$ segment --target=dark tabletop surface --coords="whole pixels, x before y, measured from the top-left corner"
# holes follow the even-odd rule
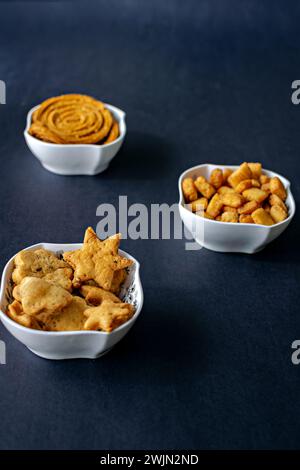
[[[245,161],[258,161],[291,180],[296,203],[300,197],[300,139],[299,134],[300,108],[291,103],[291,82],[299,77],[299,32],[300,10],[294,2],[216,1],[165,1],[111,0],[94,3],[64,2],[0,3],[0,78],[7,83],[7,105],[0,106],[1,210],[1,270],[9,258],[22,248],[37,242],[80,242],[85,226],[97,224],[96,207],[103,202],[117,204],[119,195],[128,195],[128,203],[173,203],[177,201],[177,178],[184,169],[205,162],[235,164]],[[7,345],[7,364],[0,367],[0,448],[5,449],[44,449],[299,448],[300,426],[300,368],[291,364],[291,342],[300,337],[298,219],[297,214],[288,230],[277,240],[257,255],[221,254],[205,250],[185,251],[184,240],[123,240],[122,247],[141,262],[145,301],[143,311],[133,329],[109,354],[98,360],[47,361],[36,357],[1,326],[0,337]],[[91,94],[127,111],[128,134],[123,148],[106,172],[95,177],[60,177],[45,171],[27,148],[22,135],[27,110],[47,97],[71,91]]]

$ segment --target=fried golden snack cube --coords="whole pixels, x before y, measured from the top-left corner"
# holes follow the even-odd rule
[[[259,203],[255,201],[250,201],[248,202],[247,202],[242,206],[239,208],[238,209],[238,213],[241,214],[250,214],[259,207]]]
[[[215,219],[217,221],[221,221],[221,215],[222,214],[218,215]]]
[[[278,223],[286,219],[287,217],[287,212],[281,206],[277,205],[272,205],[270,209],[270,213],[275,223]]]
[[[283,201],[286,199],[287,195],[286,191],[281,181],[278,177],[272,177],[270,181],[270,189],[271,193],[276,195],[282,199]]]
[[[238,213],[238,209],[230,206],[224,206],[223,208],[223,212],[233,212]]]
[[[217,192],[220,194],[230,193],[234,193],[236,192],[233,188],[226,186],[221,186],[218,190]]]
[[[194,184],[194,182],[192,178],[185,178],[182,183],[182,188],[183,194],[185,198],[186,202],[191,202],[197,199],[198,197],[197,189],[196,188]]]
[[[236,187],[240,182],[246,179],[252,179],[252,173],[250,168],[246,162],[244,162],[244,163],[240,165],[238,169],[233,172],[228,178],[228,182],[232,187]]]
[[[251,188],[246,190],[242,193],[245,199],[249,201],[255,201],[259,203],[261,203],[268,197],[269,193],[258,188]]]
[[[214,220],[214,216],[213,218],[209,213],[205,212],[202,214],[200,215],[207,219]]]
[[[236,192],[241,193],[243,193],[243,191],[252,187],[253,187],[252,179],[246,179],[237,184],[235,188],[234,188]]]
[[[134,309],[133,305],[125,303],[116,303],[106,300],[100,305],[101,306],[88,308],[84,313],[85,316],[88,317],[84,325],[84,330],[99,330],[103,331],[110,332],[122,324],[126,322],[132,317],[134,313]]]
[[[270,193],[270,182],[266,183],[265,183],[261,185],[261,190],[265,191],[269,193]]]
[[[239,194],[235,192],[231,193],[232,192],[228,192],[221,195],[221,199],[224,205],[224,206],[228,206],[236,208],[240,207],[243,203],[244,202],[244,198]]]
[[[237,223],[238,221],[238,214],[231,211],[226,211],[228,212],[223,212],[221,215],[221,220],[222,222],[226,222]]]
[[[111,302],[120,303],[121,301],[118,297],[111,292],[105,290],[99,287],[94,287],[86,285],[82,285],[80,289],[80,293],[82,294],[85,299],[86,302],[91,305],[96,306],[100,305],[104,300],[110,300]]]
[[[205,197],[209,199],[214,195],[216,191],[214,187],[209,183],[207,181],[203,176],[199,176],[194,183],[199,192]]]
[[[224,185],[227,184],[228,179],[229,177],[233,172],[231,169],[227,168],[226,167],[223,171],[223,183]]]
[[[272,218],[269,213],[262,208],[258,208],[251,214],[252,218],[253,219],[255,224],[267,225],[269,226],[274,224],[274,222]]]
[[[282,199],[275,194],[270,194],[269,198],[269,202],[271,206],[276,205],[280,206],[284,210],[287,212],[288,212],[287,206],[285,204]]]
[[[266,175],[262,174],[259,179],[259,180],[261,184],[265,184],[269,182],[270,182],[270,178]]]
[[[219,215],[221,211],[223,206],[222,197],[217,192],[211,199],[208,204],[208,206],[206,212],[208,214],[212,217],[214,218]]]
[[[261,175],[262,169],[262,164],[257,162],[258,163],[254,163],[250,162],[248,165],[252,173],[254,179],[259,179]]]
[[[192,212],[196,212],[204,210],[206,210],[206,209],[208,205],[208,199],[204,197],[201,197],[190,203],[190,205]]]
[[[254,223],[253,219],[250,214],[241,214],[239,217],[239,222],[242,223],[248,223],[252,224]]]
[[[209,183],[215,187],[217,189],[222,186],[223,182],[223,173],[221,169],[217,168],[213,170],[210,175]]]
[[[36,317],[36,319],[41,312],[45,316],[52,314],[70,304],[73,298],[71,294],[60,286],[47,281],[42,278],[30,277],[26,277],[22,280],[21,284],[16,286],[13,290],[13,295],[15,299],[21,302],[24,312],[25,313]]]
[[[260,188],[261,186],[261,184],[259,180],[257,179],[252,178],[252,186],[255,187]]]

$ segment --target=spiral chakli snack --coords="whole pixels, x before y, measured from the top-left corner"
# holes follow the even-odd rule
[[[35,137],[46,142],[61,144],[105,144],[113,142],[119,135],[119,128],[118,124],[113,118],[111,113],[102,102],[86,95],[76,94],[68,94],[50,98],[43,102],[33,114],[31,126],[29,130],[30,134]]]

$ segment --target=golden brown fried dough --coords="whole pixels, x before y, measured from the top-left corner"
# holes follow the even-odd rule
[[[284,210],[287,212],[287,208],[285,204],[280,197],[279,197],[275,194],[271,194],[269,197],[269,202],[271,206],[275,205],[279,205]]]
[[[222,196],[220,196],[217,192],[211,199],[208,205],[206,212],[208,214],[212,217],[214,218],[219,215],[222,209],[223,205]]]
[[[253,219],[252,219],[251,215],[247,214],[241,214],[239,217],[239,222],[242,223],[254,223]]]
[[[84,330],[99,330],[103,331],[110,332],[122,324],[128,321],[132,317],[134,313],[134,309],[133,305],[124,303],[116,303],[106,300],[104,300],[99,307],[92,307],[85,310],[84,315],[88,318],[84,325]]]
[[[226,185],[229,177],[233,172],[231,169],[227,168],[226,167],[223,171],[223,184]]]
[[[13,294],[14,298],[22,303],[24,313],[34,316],[38,319],[38,315],[42,313],[46,317],[54,312],[63,308],[71,303],[73,297],[70,293],[58,285],[56,285],[41,278],[31,277],[25,277],[20,284],[13,289]]]
[[[239,194],[234,192],[234,193],[229,192],[221,195],[221,199],[224,205],[236,208],[240,207],[243,203],[244,201],[243,197]]]
[[[209,183],[207,181],[203,176],[198,176],[198,177],[194,183],[199,192],[205,197],[209,199],[213,196],[215,192],[216,192],[214,187]]]
[[[234,193],[236,192],[233,188],[226,186],[222,186],[218,189],[218,193],[221,194],[230,193]]]
[[[270,214],[275,222],[276,223],[277,223],[281,222],[287,218],[287,212],[281,206],[277,205],[272,205],[270,209]]]
[[[81,249],[69,252],[65,252],[63,256],[65,260],[73,267],[74,271],[73,286],[79,288],[85,282],[92,279],[101,287],[106,290],[110,290],[113,282],[114,273],[119,270],[127,267],[131,265],[132,261],[118,254],[118,250],[120,239],[120,235],[118,234],[101,241],[90,226],[86,231],[83,245]]]
[[[24,313],[22,306],[18,301],[14,300],[8,307],[7,315],[14,321],[25,327],[33,329],[37,329],[40,330],[41,328],[37,320],[33,317],[29,315]]]
[[[194,212],[198,212],[206,209],[208,205],[208,199],[204,197],[200,197],[202,198],[197,199],[191,203],[191,210]]]
[[[70,292],[72,291],[72,284],[73,270],[70,268],[60,268],[50,273],[46,274],[43,278],[44,279],[55,284],[59,285]]]
[[[238,213],[238,209],[235,208],[230,206],[224,206],[223,208],[223,212],[231,212]]]
[[[228,212],[223,212],[221,215],[221,220],[222,222],[226,222],[237,223],[238,221],[238,214],[234,212],[230,211],[226,211]]]
[[[284,186],[281,181],[278,177],[273,177],[275,178],[271,178],[270,183],[270,189],[271,193],[276,195],[281,199],[284,201],[286,199],[287,195]]]
[[[112,292],[117,295],[119,294],[122,286],[127,276],[126,270],[124,269],[120,269],[122,270],[115,271],[114,274],[112,284],[110,290],[110,292]]]
[[[262,208],[258,208],[251,214],[252,218],[253,219],[255,224],[268,225],[273,225],[274,223],[273,219],[272,218],[269,213]]]
[[[261,203],[268,197],[269,193],[258,188],[251,188],[244,191],[243,190],[243,195],[246,200],[251,201],[256,201],[257,203]]]
[[[238,169],[233,172],[228,179],[228,183],[234,188],[242,181],[246,179],[252,179],[253,176],[251,170],[246,162],[244,162],[244,163],[240,165]]]
[[[43,102],[35,112],[33,118],[29,133],[35,137],[48,142],[63,144],[95,144],[105,139],[110,142],[118,136],[117,124],[113,123],[113,119],[109,110],[105,107],[103,103],[93,98],[86,95],[74,94],[68,94],[50,98]]]
[[[198,196],[197,190],[194,184],[194,182],[192,178],[185,178],[182,183],[182,188],[183,194],[185,198],[186,202],[191,202],[197,200]]]
[[[15,284],[19,284],[23,278],[28,277],[42,277],[46,275],[55,271],[60,268],[67,268],[68,266],[64,261],[57,258],[53,252],[43,249],[38,249],[36,250],[23,250],[17,254],[14,260],[15,268],[12,274],[12,279]]]
[[[81,285],[80,291],[87,303],[96,306],[100,305],[104,300],[108,300],[112,302],[119,303],[122,301],[115,295],[111,292],[105,290],[101,288],[83,285],[82,287]]]
[[[247,202],[242,206],[238,209],[238,213],[241,214],[250,214],[259,207],[259,203],[255,201],[251,201]]]
[[[213,187],[217,189],[221,187],[223,183],[223,173],[221,169],[217,168],[215,169],[214,169],[210,175],[209,182]]]
[[[248,163],[248,165],[252,173],[254,179],[258,180],[260,178],[262,170],[262,166],[261,163]]]
[[[74,331],[83,330],[86,319],[84,315],[84,311],[88,308],[88,306],[84,299],[78,296],[73,296],[71,303],[59,311],[54,313],[56,315],[50,315],[45,321],[44,325],[44,329],[48,331]]]
[[[253,186],[252,179],[246,179],[237,184],[235,188],[235,191],[241,194],[245,190],[251,188]]]
[[[259,180],[261,184],[265,184],[269,182],[270,182],[270,178],[266,175],[262,174],[259,179]]]

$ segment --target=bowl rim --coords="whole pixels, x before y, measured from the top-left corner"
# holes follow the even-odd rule
[[[40,104],[36,105],[28,111],[26,119],[26,126],[24,130],[24,135],[25,139],[31,139],[39,143],[43,146],[57,148],[108,148],[122,141],[125,136],[127,131],[126,124],[126,113],[119,108],[110,104],[102,102],[114,115],[117,119],[118,124],[122,123],[124,129],[120,133],[119,137],[113,141],[109,143],[105,144],[59,144],[48,142],[43,141],[31,135],[28,131],[30,127],[31,123],[31,117],[35,110],[39,108]]]
[[[282,180],[286,189],[290,204],[288,217],[284,220],[280,222],[274,224],[270,226],[259,224],[236,223],[230,222],[225,222],[219,221],[203,218],[204,223],[223,224],[227,226],[247,226],[248,228],[255,227],[258,229],[272,229],[281,225],[289,223],[295,215],[296,207],[295,201],[292,193],[290,188],[291,184],[289,180],[280,174],[266,168],[262,168],[264,172],[266,172],[267,176],[276,176]],[[182,181],[187,173],[206,167],[211,166],[222,169],[227,168],[232,169],[236,169],[241,165],[229,165],[210,163],[205,163],[198,165],[194,166],[187,169],[182,172],[178,179],[179,199],[178,205],[180,210],[185,210],[190,214],[195,217],[200,217],[188,209],[184,205],[184,201],[182,189]]]
[[[140,297],[140,301],[134,314],[128,321],[116,328],[111,332],[98,331],[92,330],[59,331],[49,331],[37,330],[23,326],[11,319],[2,309],[2,305],[0,307],[0,316],[2,323],[8,322],[12,327],[25,332],[40,335],[52,336],[59,337],[57,336],[88,335],[97,335],[108,336],[121,331],[136,321],[143,307],[144,297],[142,285],[140,277],[140,263],[131,255],[123,250],[119,249],[119,253],[134,262],[136,268],[134,278]],[[72,246],[76,250],[84,244],[82,243],[73,243],[69,244],[65,243],[63,244],[55,243],[41,242],[27,247],[20,251],[28,251],[36,248],[41,248],[46,245],[49,247],[56,247],[55,251],[63,250],[63,247],[68,247],[68,252]],[[5,281],[6,274],[17,254],[16,252],[7,262],[3,270],[1,278],[0,299],[1,304],[2,304],[3,298],[7,284]]]

